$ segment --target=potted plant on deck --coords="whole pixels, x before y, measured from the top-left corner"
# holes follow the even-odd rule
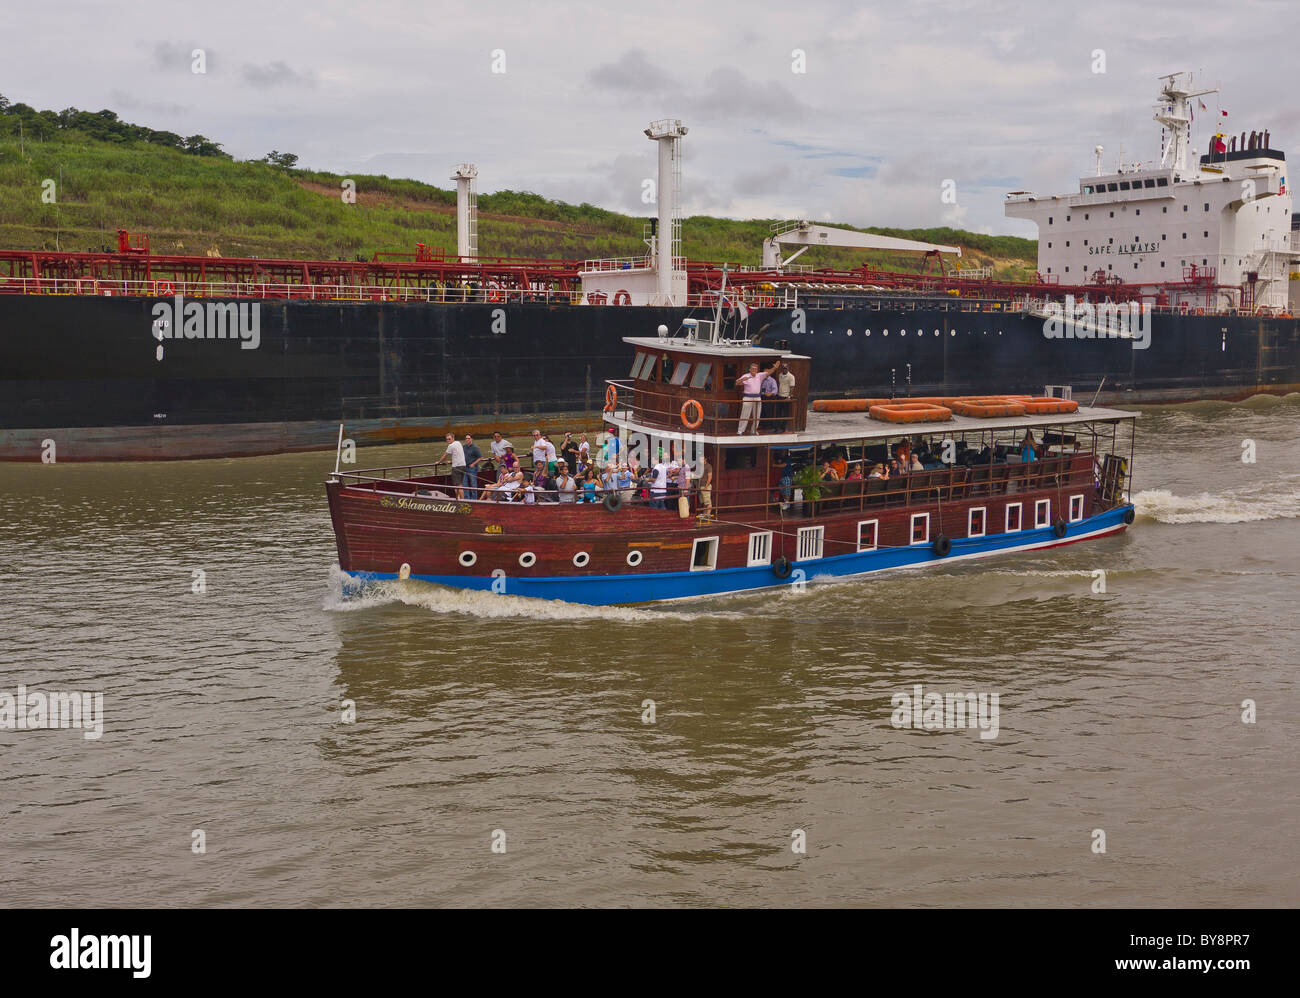
[[[820,473],[815,465],[809,464],[800,469],[793,478],[793,484],[799,490],[797,495],[802,501],[802,514],[805,518],[813,516],[815,512],[815,503],[821,496],[823,490],[821,484]]]

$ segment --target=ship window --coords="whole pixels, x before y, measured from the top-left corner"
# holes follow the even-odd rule
[[[1208,203],[1204,203],[1203,206],[1203,211],[1208,212],[1210,207]]]
[[[1183,207],[1183,211],[1187,213],[1189,205],[1184,204],[1182,207]]]
[[[730,447],[724,449],[724,468],[731,470],[753,468],[756,462],[756,448],[750,447]]]
[[[1144,186],[1147,188],[1155,188],[1155,180],[1150,178],[1149,178],[1144,181]]]
[[[723,368],[723,379],[725,384],[732,385],[737,377],[737,368],[735,364],[725,364]]]
[[[1119,183],[1119,189],[1125,191],[1130,190],[1130,182],[1125,181]]]
[[[1069,500],[1069,522],[1078,522],[1082,520],[1084,515],[1084,495],[1072,495]]]
[[[1014,503],[1008,505],[1005,510],[1004,533],[1017,532],[1021,530],[1021,521],[1022,503]]]
[[[1050,522],[1050,499],[1044,499],[1035,501],[1035,528],[1041,528],[1048,526]]]
[[[1204,238],[1208,238],[1208,231],[1203,231],[1203,236]]]
[[[1069,273],[1070,269],[1071,268],[1067,265],[1064,269],[1065,273]]]
[[[694,373],[691,380],[691,387],[698,389],[711,390],[712,386],[711,371],[712,365],[708,363],[700,363],[696,365]]]
[[[674,368],[671,379],[671,384],[679,386],[685,384],[686,378],[691,366],[690,362],[684,361],[678,361]]]
[[[1089,194],[1093,193],[1093,187],[1090,185],[1085,185],[1082,192],[1085,194]]]
[[[1113,237],[1108,237],[1108,244],[1113,244]]]
[[[981,537],[985,536],[986,507],[980,507],[970,509],[968,515],[968,537]]]
[[[1070,242],[1068,239],[1065,244],[1067,248],[1070,246]]]
[[[1136,261],[1133,265],[1134,269],[1138,269],[1139,264]]]
[[[1109,212],[1109,217],[1113,218],[1114,216],[1114,212],[1113,210]]]
[[[1162,177],[1157,179],[1157,186],[1163,187],[1168,186],[1168,178]]]
[[[1072,216],[1068,215],[1064,218],[1067,223],[1071,221],[1071,217]]]
[[[710,571],[716,568],[719,539],[717,536],[703,538],[694,539],[690,571]]]
[[[1167,214],[1167,206],[1162,206],[1162,214]]]
[[[1049,215],[1048,222],[1049,225],[1053,224],[1053,218]]]
[[[1087,246],[1089,245],[1089,240],[1087,239],[1084,240],[1084,245]]]
[[[749,533],[747,565],[750,567],[769,564],[771,560],[771,547],[772,531]]]
[[[1050,240],[1047,245],[1047,248],[1052,248],[1052,243]]]
[[[1136,209],[1135,210],[1135,215],[1136,215],[1140,216],[1141,210],[1140,208]]]
[[[1090,215],[1089,213],[1085,213],[1085,221],[1089,219]]]
[[[1185,239],[1187,238],[1187,233],[1185,232],[1182,233],[1182,238]]]
[[[640,378],[642,376],[641,372],[646,356],[645,352],[637,351],[629,376],[634,379]]]
[[[1116,183],[1107,183],[1107,190],[1110,192],[1115,192],[1118,188]]]
[[[929,513],[922,513],[911,515],[911,544],[921,544],[928,543],[929,539]]]
[[[858,526],[858,539],[857,548],[859,552],[876,550],[878,545],[878,520],[859,521]]]
[[[1165,261],[1161,261],[1160,265],[1162,269],[1163,268],[1165,267]]]
[[[1162,241],[1167,240],[1167,234],[1162,232],[1161,237]]]
[[[797,535],[797,560],[801,561],[821,558],[823,553],[824,533],[824,526],[799,528]]]

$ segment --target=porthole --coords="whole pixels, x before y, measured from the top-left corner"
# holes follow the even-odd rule
[[[871,331],[869,328],[864,330],[864,336],[870,337],[869,336],[871,335]]]
[[[460,553],[458,560],[461,566],[466,567],[471,567],[477,562],[477,556],[475,552],[466,550]]]
[[[643,553],[638,550],[631,550],[626,557],[626,562],[629,567],[638,567],[643,561]]]
[[[923,330],[919,329],[916,332],[916,336],[920,337],[924,335]]]
[[[882,335],[887,337],[889,335],[889,331],[886,329],[882,331]]]
[[[578,568],[583,568],[589,563],[590,559],[589,553],[584,551],[579,551],[573,556],[572,561],[573,565]]]
[[[957,331],[954,329],[950,331],[950,336],[954,337],[957,335]]]
[[[851,329],[847,329],[846,332],[846,336],[851,337],[853,334],[853,330]]]
[[[940,336],[940,330],[936,329],[934,330],[933,331],[933,335],[936,337]]]
[[[525,552],[519,554],[518,563],[521,567],[526,568],[532,567],[536,562],[537,558],[534,552]]]

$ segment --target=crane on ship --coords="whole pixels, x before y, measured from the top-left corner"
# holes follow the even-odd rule
[[[961,247],[898,238],[810,223],[806,220],[773,223],[771,236],[763,241],[762,266],[763,270],[782,270],[808,249],[814,246],[842,247],[899,252],[916,252],[936,257],[942,262],[943,253],[961,257]],[[796,246],[801,247],[788,257],[782,259],[784,246]]]

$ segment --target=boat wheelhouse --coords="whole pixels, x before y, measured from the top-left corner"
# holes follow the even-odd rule
[[[628,378],[608,382],[605,418],[620,460],[645,467],[686,461],[691,485],[684,494],[648,487],[601,490],[587,502],[552,502],[556,494],[466,490],[432,464],[341,473],[337,468],[326,483],[341,569],[360,580],[411,578],[452,587],[597,605],[641,603],[752,591],[1056,546],[1117,534],[1134,520],[1129,494],[1135,413],[1059,401],[899,400],[888,410],[853,404],[808,407],[809,358],[788,351],[718,338],[713,323],[698,322],[682,337],[625,337],[635,353]],[[736,381],[752,367],[783,374],[787,398],[766,398],[747,410]],[[922,468],[883,479],[869,477],[875,465],[888,465],[904,445]],[[820,470],[826,460],[850,473],[840,480],[822,480]],[[918,417],[941,422],[891,422]]]

